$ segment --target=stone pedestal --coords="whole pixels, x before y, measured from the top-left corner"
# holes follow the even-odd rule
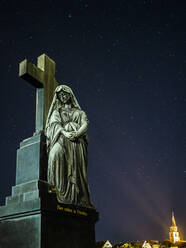
[[[0,233],[1,237],[0,242],[0,247],[3,248],[54,248],[85,248],[89,247],[91,248],[95,247],[95,223],[98,219],[98,213],[92,209],[85,209],[73,206],[58,204],[56,201],[54,195],[42,201],[42,198],[35,200],[30,200],[21,204],[11,204],[8,206],[1,207],[0,212],[1,216],[0,220]],[[19,210],[21,206],[22,211]],[[10,215],[6,212],[12,213]],[[2,216],[3,212],[5,216]]]
[[[47,164],[47,160],[44,137],[41,133],[22,142],[18,151],[17,156],[16,184],[12,189],[12,195],[6,198],[6,205],[0,207],[0,248],[73,248],[93,248],[95,245],[95,224],[98,219],[98,214],[94,208],[84,208],[76,206],[63,204],[58,204],[55,193],[48,193],[48,185],[46,181]]]

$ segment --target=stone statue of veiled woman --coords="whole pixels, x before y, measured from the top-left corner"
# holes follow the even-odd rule
[[[88,145],[86,132],[88,127],[88,121],[85,112],[82,111],[72,91],[68,86],[61,85],[56,88],[54,96],[48,115],[46,124],[45,133],[47,140],[48,164],[48,182],[52,187],[56,188],[57,200],[62,203],[69,204],[73,204],[88,207],[92,207],[89,190],[87,176],[87,147]]]

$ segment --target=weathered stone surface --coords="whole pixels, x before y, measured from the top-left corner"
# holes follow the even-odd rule
[[[29,192],[33,191],[38,190],[40,181],[36,180],[34,180],[32,181],[20,184],[17,185],[12,187],[12,196],[16,196],[20,194],[23,194],[23,192]]]
[[[47,162],[47,157],[45,143],[45,137],[43,133],[37,135],[23,141],[20,145],[20,149],[17,150],[17,156],[16,177],[16,185],[17,185],[35,180],[40,180],[38,179],[46,180]]]
[[[36,215],[24,216],[25,215],[19,216],[13,216],[10,218],[5,219],[0,222],[0,234],[1,232],[0,247],[3,248],[13,248],[11,247],[18,248],[35,248],[40,248],[41,239],[40,235],[41,227],[41,215],[39,214],[34,214]]]

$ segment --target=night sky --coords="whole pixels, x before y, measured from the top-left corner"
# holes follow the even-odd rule
[[[23,80],[18,77],[18,71],[19,63],[26,58],[35,64],[39,55],[45,53],[56,62],[56,78],[59,83],[66,84],[72,88],[82,108],[87,114],[89,121],[89,180],[93,202],[100,214],[100,220],[96,226],[96,240],[109,240],[114,243],[121,241],[150,239],[161,240],[168,238],[168,230],[171,223],[171,211],[174,210],[177,224],[184,238],[186,238],[186,86],[186,1],[156,0],[133,0],[97,1],[79,0],[57,1],[53,0],[37,1],[20,1],[0,0],[0,47],[1,95],[0,99],[1,113],[1,136],[0,143],[1,157],[0,180],[0,201],[2,205],[6,196],[11,195],[11,187],[15,184],[16,152],[22,140],[33,135],[35,124],[35,89]]]

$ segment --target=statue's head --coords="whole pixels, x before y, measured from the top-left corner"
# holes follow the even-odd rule
[[[57,87],[55,91],[57,96],[57,98],[60,102],[61,101],[62,104],[68,103],[71,99],[72,95],[72,92],[71,94],[72,90],[67,86],[65,85],[61,85]]]
[[[61,85],[55,88],[54,96],[49,110],[45,127],[45,131],[46,131],[50,124],[50,119],[53,112],[54,111],[57,109],[63,108],[65,103],[69,102],[70,101],[72,107],[76,108],[80,110],[81,110],[81,108],[73,92],[70,87],[69,87],[65,85]]]
[[[61,85],[59,86],[55,89],[55,94],[54,98],[55,100],[55,96],[58,101],[59,102],[58,106],[60,107],[61,103],[63,106],[63,104],[71,102],[72,106],[77,108],[80,109],[81,109],[75,96],[73,93],[72,89],[69,87],[65,85]]]

